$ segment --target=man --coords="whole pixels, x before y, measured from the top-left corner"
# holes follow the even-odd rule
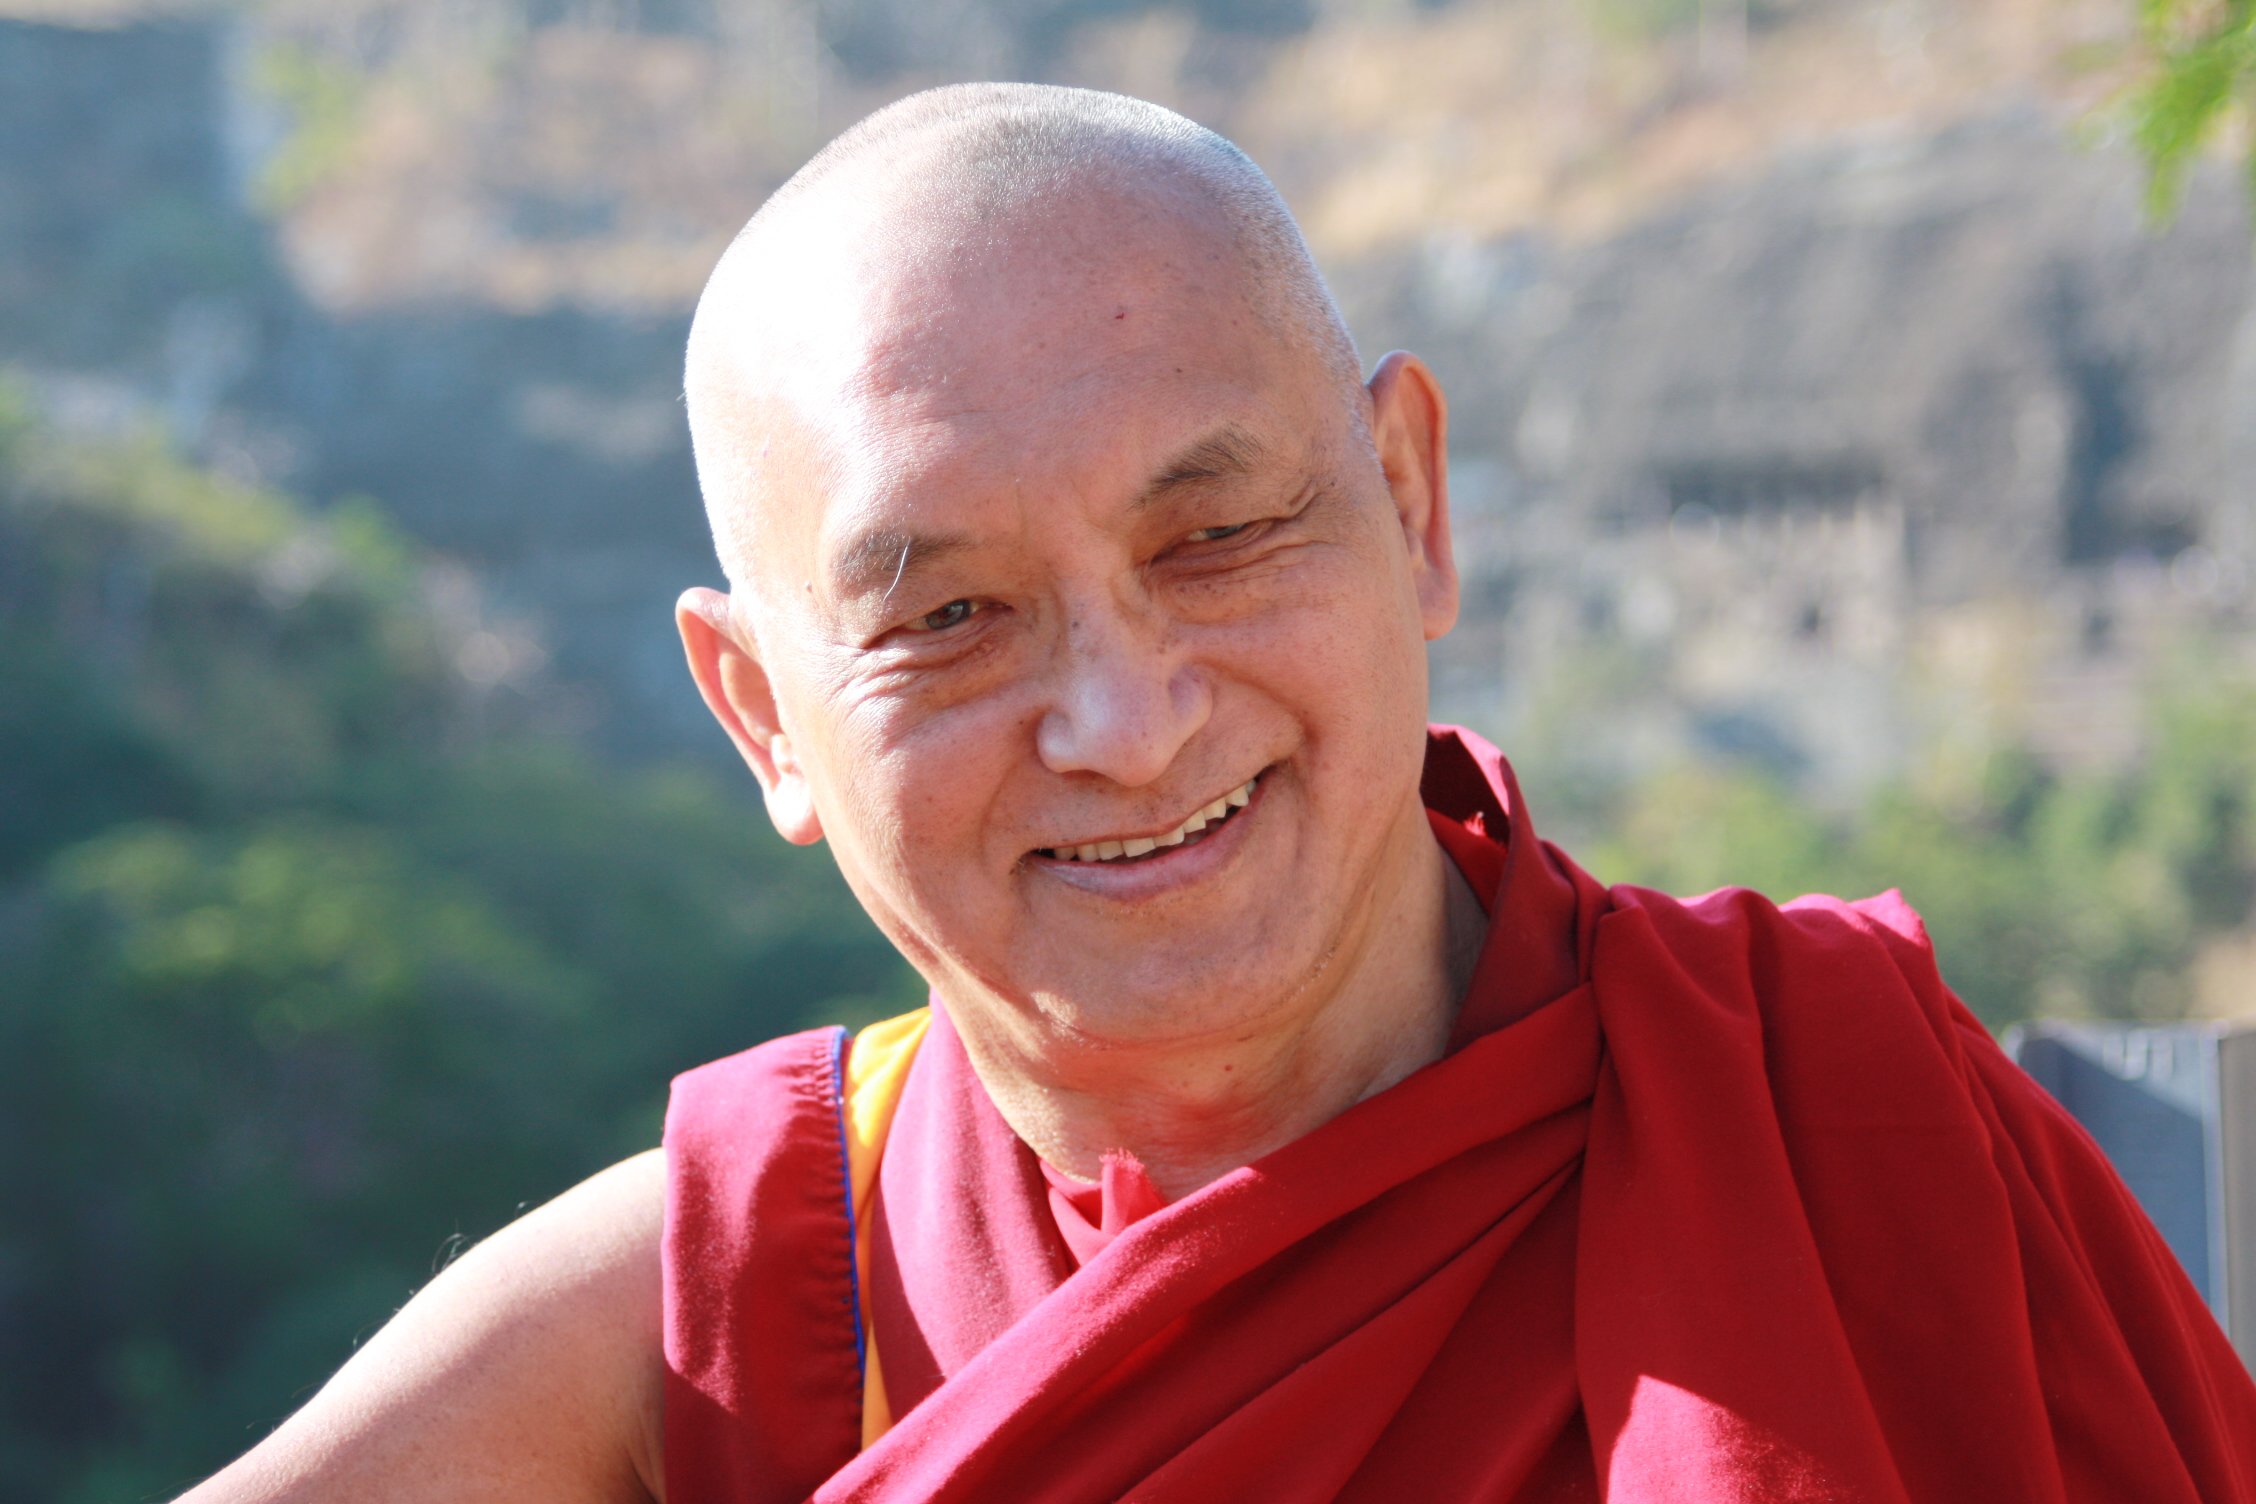
[[[618,1166],[492,1238],[419,1295],[311,1404],[195,1500],[1021,1499],[2220,1500],[2256,1498],[2256,1388],[2092,1145],[2010,1065],[1942,987],[1915,919],[1894,899],[1775,908],[1743,892],[1686,904],[1598,885],[1537,838],[1500,758],[1466,734],[1426,729],[1424,647],[1454,620],[1441,389],[1415,358],[1389,355],[1367,381],[1286,211],[1228,143],[1150,105],[1078,91],[987,85],[913,97],[847,133],[764,206],[715,272],[692,334],[687,387],[700,476],[731,591],[686,594],[679,621],[695,679],[792,841],[825,840],[874,919],[934,986],[934,1011],[863,1033],[781,1040],[678,1081],[663,1151]]]

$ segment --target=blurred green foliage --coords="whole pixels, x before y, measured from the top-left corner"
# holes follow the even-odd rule
[[[2151,63],[2128,100],[2132,137],[2149,166],[2148,211],[2157,219],[2169,219],[2180,202],[2187,177],[2203,149],[2236,115],[2245,123],[2251,101],[2256,99],[2256,0],[2139,0],[2139,16]],[[2250,193],[2256,196],[2256,149],[2247,160]]]
[[[288,121],[286,137],[265,163],[254,189],[258,203],[270,213],[282,212],[298,204],[345,164],[359,132],[366,80],[361,73],[306,46],[278,41],[261,50],[252,67],[252,86],[279,109]]]
[[[2171,1019],[2193,1008],[2195,963],[2206,947],[2246,933],[2256,899],[2256,679],[2213,663],[2155,688],[2145,753],[2135,766],[2114,772],[2062,776],[2013,746],[1992,750],[1973,779],[1911,778],[1883,787],[1850,814],[1828,813],[1797,797],[1774,775],[1735,766],[1694,767],[1580,796],[1576,823],[1605,834],[1577,851],[1600,876],[1689,894],[1736,883],[1778,895],[1823,891],[1853,896],[1899,887],[1925,917],[1947,980],[1992,1029],[2034,1015]]]
[[[683,769],[610,770],[539,728],[539,681],[479,689],[453,667],[470,623],[441,608],[431,574],[366,503],[314,518],[288,500],[186,466],[153,439],[89,447],[61,442],[0,395],[0,1142],[0,1499],[93,1503],[165,1496],[246,1447],[326,1376],[456,1246],[655,1138],[671,1073],[823,1017],[866,1018],[914,1004],[914,980],[867,922],[824,855],[785,848],[750,799]]]

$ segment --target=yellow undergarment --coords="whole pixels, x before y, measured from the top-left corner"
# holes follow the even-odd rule
[[[883,1147],[910,1065],[932,1021],[929,1007],[864,1028],[854,1037],[846,1059],[844,1119],[854,1220],[857,1291],[869,1289],[870,1215]],[[888,1430],[891,1420],[875,1336],[868,1319],[867,1293],[862,1296],[861,1322],[864,1348],[864,1380],[862,1445],[865,1449]]]

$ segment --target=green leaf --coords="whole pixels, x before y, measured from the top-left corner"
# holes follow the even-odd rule
[[[2149,175],[2144,207],[2153,221],[2164,224],[2177,213],[2188,177],[2202,150],[2230,114],[2256,93],[2256,0],[2239,0],[2217,11],[2196,11],[2181,0],[2145,0],[2140,17],[2154,55],[2148,76],[2130,92],[2127,109],[2133,143],[2147,162]]]

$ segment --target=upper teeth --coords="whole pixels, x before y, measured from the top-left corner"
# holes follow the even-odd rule
[[[1257,779],[1249,781],[1194,812],[1174,829],[1156,837],[1140,837],[1124,840],[1109,840],[1050,849],[1047,854],[1057,859],[1091,862],[1143,856],[1157,848],[1181,844],[1188,836],[1223,818],[1231,809],[1248,805]]]

